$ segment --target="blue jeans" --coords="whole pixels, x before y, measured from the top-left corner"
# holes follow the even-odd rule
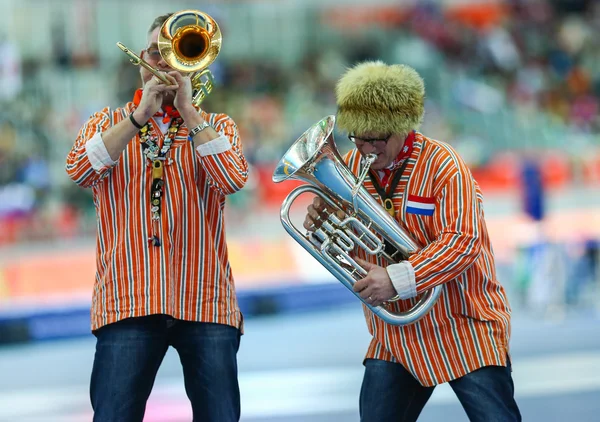
[[[432,393],[435,387],[424,387],[400,364],[380,360],[369,359],[365,360],[365,372],[360,394],[360,414],[361,422],[405,422],[416,421]],[[455,380],[449,382],[471,422],[510,422],[521,421],[521,415],[514,398],[514,387],[509,363],[509,367],[489,366],[481,368]]]
[[[97,339],[90,389],[91,402],[94,412],[94,422],[141,422],[144,416],[146,404],[154,383],[156,375],[169,346],[173,346],[178,352],[183,369],[185,388],[192,407],[194,421],[232,422],[240,419],[240,395],[237,374],[237,353],[240,342],[240,331],[234,327],[218,324],[181,321],[165,315],[154,315],[145,317],[131,318],[102,327],[94,333]]]

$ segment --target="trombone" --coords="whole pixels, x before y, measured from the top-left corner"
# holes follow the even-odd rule
[[[158,38],[158,48],[163,60],[172,68],[183,73],[194,74],[191,78],[193,93],[192,103],[198,107],[212,91],[214,84],[214,78],[208,67],[217,57],[221,49],[222,37],[220,29],[216,21],[208,14],[195,10],[184,10],[175,13],[166,20],[161,27]],[[172,84],[164,75],[120,42],[116,45],[129,57],[132,64],[142,66],[167,85]]]

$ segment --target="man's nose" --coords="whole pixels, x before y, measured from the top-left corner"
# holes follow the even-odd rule
[[[157,67],[161,69],[162,70],[166,69],[170,69],[170,67],[169,65],[162,56],[161,56],[160,60],[157,63]]]
[[[364,142],[360,149],[364,154],[368,154],[374,152],[376,148],[374,147],[372,143],[368,142]]]

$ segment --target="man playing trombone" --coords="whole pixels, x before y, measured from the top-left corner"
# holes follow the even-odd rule
[[[157,372],[169,346],[177,349],[183,369],[186,392],[191,403],[194,421],[232,422],[240,419],[240,395],[237,374],[237,353],[243,326],[229,261],[223,223],[225,198],[245,186],[248,168],[235,122],[226,114],[208,114],[192,103],[192,83],[187,73],[173,70],[159,49],[159,33],[162,27],[171,28],[183,15],[171,14],[158,17],[149,28],[147,48],[140,53],[145,65],[140,68],[143,88],[136,92],[132,101],[116,109],[105,108],[91,116],[81,129],[67,158],[66,171],[79,186],[92,188],[97,214],[97,271],[91,310],[91,328],[97,339],[90,391],[95,421],[142,421]],[[210,22],[210,17],[186,13],[188,22]]]
[[[406,260],[390,265],[357,249],[357,260],[368,274],[355,283],[353,289],[370,306],[384,305],[395,312],[403,312],[414,307],[417,296],[437,286],[443,288],[440,298],[426,315],[412,324],[394,325],[387,323],[364,305],[368,328],[373,337],[364,360],[365,371],[360,396],[360,413],[362,422],[416,421],[436,385],[449,382],[471,421],[521,421],[521,416],[515,400],[509,353],[510,309],[504,289],[496,277],[494,257],[484,218],[482,194],[470,171],[455,150],[446,143],[431,139],[417,132],[424,114],[424,82],[413,69],[402,65],[386,65],[381,62],[364,62],[347,71],[336,86],[338,128],[347,132],[356,146],[343,159],[357,178],[369,155],[373,159],[364,186],[390,214],[401,228],[410,234],[421,247]],[[309,207],[303,227],[316,232],[330,211],[318,196]],[[396,295],[401,299],[389,303]]]

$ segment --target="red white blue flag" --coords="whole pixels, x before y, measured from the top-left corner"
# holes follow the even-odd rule
[[[406,212],[414,214],[429,216],[433,215],[435,208],[435,199],[432,197],[423,197],[409,194],[407,203]]]

